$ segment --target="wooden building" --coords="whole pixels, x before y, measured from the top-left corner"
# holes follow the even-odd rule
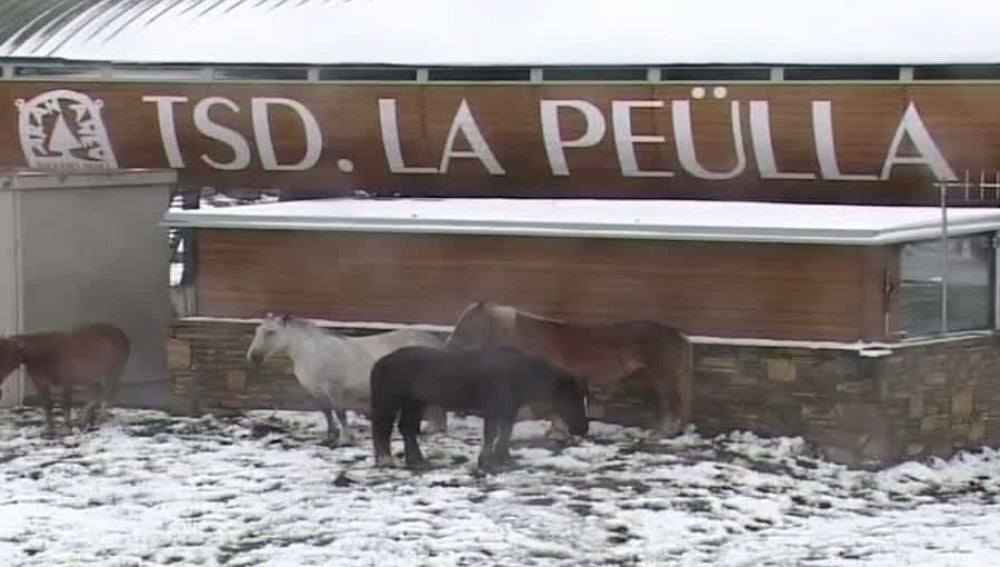
[[[770,434],[801,435],[842,462],[890,462],[915,455],[946,455],[966,446],[1000,441],[1000,391],[994,378],[999,369],[994,238],[1000,224],[998,209],[966,208],[949,211],[948,266],[941,264],[940,208],[703,201],[439,199],[322,199],[169,213],[167,224],[193,231],[194,314],[173,323],[169,359],[175,382],[170,406],[176,411],[310,406],[283,366],[270,366],[263,378],[247,379],[241,361],[257,318],[271,310],[329,320],[325,324],[362,333],[406,323],[432,324],[445,333],[468,301],[487,299],[576,320],[655,318],[674,323],[690,333],[695,344],[696,393],[695,422],[705,432],[745,429]],[[591,412],[600,419],[642,425],[650,416],[649,396],[624,384],[592,393]]]
[[[558,317],[599,321],[626,318],[653,318],[669,321],[692,334],[721,337],[884,342],[940,331],[940,295],[928,294],[925,283],[940,275],[940,255],[923,249],[939,244],[941,210],[928,207],[887,207],[667,200],[367,199],[346,198],[287,202],[168,213],[167,222],[174,228],[195,229],[194,280],[198,316],[257,317],[269,309],[334,320],[451,324],[468,302],[487,298]],[[950,211],[951,246],[968,243],[960,252],[952,251],[951,330],[994,328],[991,235],[1000,228],[1000,209],[967,208]]]

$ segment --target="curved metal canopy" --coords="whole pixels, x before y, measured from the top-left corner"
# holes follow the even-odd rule
[[[753,64],[780,65],[809,64],[898,65],[1000,63],[999,1],[991,0],[540,0],[0,0],[0,58],[53,58],[88,61],[224,64],[408,65],[413,66],[460,65],[479,66]]]
[[[114,39],[120,32],[133,25],[149,25],[164,17],[193,16],[206,16],[248,7],[259,9],[277,8],[286,5],[300,6],[309,3],[327,3],[331,0],[0,0],[0,56],[12,54],[54,56],[70,41],[99,39],[105,41]]]

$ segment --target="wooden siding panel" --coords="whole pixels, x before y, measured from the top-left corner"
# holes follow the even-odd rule
[[[304,316],[341,320],[452,324],[467,303],[480,299],[508,303],[555,317],[600,321],[634,318],[654,318],[676,324],[690,333],[719,336],[843,340],[872,337],[874,327],[866,313],[879,308],[867,288],[874,284],[862,274],[871,261],[863,248],[820,246],[693,243],[458,236],[375,235],[272,231],[200,230],[197,285],[199,315],[254,318],[268,311],[284,311]]]
[[[938,166],[977,178],[980,171],[992,172],[1000,161],[999,83],[738,83],[577,84],[546,82],[535,84],[356,84],[219,81],[213,82],[17,81],[6,81],[0,92],[0,107],[12,110],[0,114],[0,166],[45,165],[44,145],[56,123],[65,123],[74,135],[87,127],[68,109],[77,103],[68,98],[43,103],[42,123],[35,125],[36,144],[21,148],[19,115],[37,95],[70,89],[97,103],[118,167],[176,167],[182,188],[210,187],[239,192],[279,188],[287,195],[349,195],[360,189],[380,195],[617,198],[631,197],[937,205],[934,176],[926,164],[898,164],[881,180],[894,135],[910,102],[944,161]],[[503,172],[489,172],[476,156],[458,154],[440,171],[455,116],[464,105]],[[542,104],[567,101],[593,109],[592,133],[604,133],[590,145],[564,147],[568,175],[554,175],[545,140],[577,141],[587,128],[579,109],[564,107],[546,133],[541,116]],[[249,151],[248,163],[219,169],[235,157],[231,144],[205,133],[205,123],[194,119],[196,112],[207,112],[210,122],[236,132]],[[633,147],[640,170],[673,173],[666,178],[622,173],[622,153]],[[692,136],[677,136],[674,108],[690,107]],[[832,131],[819,130],[812,110],[814,104],[830,103]],[[630,127],[614,119],[614,102],[644,101],[630,112]],[[322,147],[307,148],[303,116],[318,129]],[[468,152],[468,130],[458,132],[450,151]],[[954,205],[994,205],[996,196],[980,199],[966,200],[954,195]],[[395,103],[395,131],[380,110],[380,101]],[[733,127],[738,126],[745,162],[737,169]],[[679,148],[695,153],[698,165],[717,176],[704,174],[681,158]],[[896,153],[916,157],[911,131]],[[261,151],[273,148],[278,164],[268,163]],[[398,141],[401,160],[389,159]],[[769,120],[764,126],[760,113],[766,104]],[[316,161],[307,158],[308,150],[320,150]],[[266,119],[270,135],[252,125],[259,125]],[[830,157],[824,172],[818,154]],[[730,110],[735,103],[738,110],[735,124]],[[80,157],[74,164],[95,166]]]

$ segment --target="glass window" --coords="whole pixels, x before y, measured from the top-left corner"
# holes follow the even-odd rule
[[[992,324],[993,302],[993,259],[992,234],[979,234],[948,239],[947,310],[947,325],[942,329],[942,280],[944,273],[942,258],[942,243],[940,239],[906,244],[902,248],[900,262],[900,302],[901,326],[905,338],[939,334],[944,330],[951,332],[991,328]]]
[[[614,67],[598,67],[581,66],[577,67],[559,67],[543,68],[543,80],[548,81],[646,81],[648,74],[647,68],[622,66]]]
[[[214,78],[221,80],[306,80],[308,75],[306,68],[284,67],[219,67],[214,70]]]
[[[898,66],[876,65],[855,65],[829,66],[818,65],[814,66],[789,66],[784,68],[784,80],[789,81],[835,80],[846,81],[899,80],[899,70]]]
[[[112,77],[116,78],[136,80],[180,80],[191,79],[195,80],[203,77],[202,69],[194,66],[122,65],[117,65],[112,68]]]
[[[416,81],[416,69],[400,67],[328,67],[319,69],[319,80],[326,81]]]
[[[929,65],[914,67],[914,80],[993,80],[1000,79],[1000,65],[992,64],[979,64],[977,65]]]
[[[770,68],[761,66],[672,66],[661,68],[661,78],[665,81],[765,81],[770,79]]]
[[[530,69],[523,68],[490,67],[474,68],[431,68],[428,72],[428,79],[432,81],[528,81],[530,77]]]
[[[15,67],[14,72],[15,76],[22,77],[49,77],[72,78],[99,78],[103,76],[103,68],[96,66],[51,65],[42,65],[40,66],[19,66]]]

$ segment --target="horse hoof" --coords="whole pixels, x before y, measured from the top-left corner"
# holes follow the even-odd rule
[[[431,468],[430,462],[422,459],[415,461],[406,461],[406,468],[410,470],[417,471],[427,470]]]
[[[564,431],[550,428],[550,429],[546,431],[544,438],[547,440],[557,442],[566,442],[571,439],[571,435]]]
[[[684,428],[679,423],[671,421],[663,424],[656,430],[654,432],[653,437],[656,439],[666,439],[675,437],[681,434]]]
[[[394,466],[393,458],[389,455],[376,455],[374,461],[375,459],[375,468],[389,468]]]
[[[497,468],[498,460],[495,456],[491,457],[487,457],[480,455],[477,460],[477,467],[480,471],[488,473],[494,472]]]

